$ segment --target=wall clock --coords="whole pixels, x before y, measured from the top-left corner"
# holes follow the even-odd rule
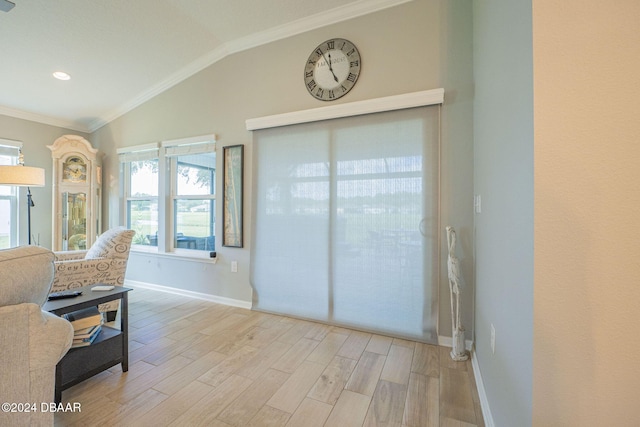
[[[326,41],[317,46],[310,55],[305,65],[304,78],[307,89],[312,96],[323,101],[333,101],[347,94],[354,86],[359,76],[361,68],[361,59],[358,51],[354,44],[347,40],[340,38],[335,38]]]

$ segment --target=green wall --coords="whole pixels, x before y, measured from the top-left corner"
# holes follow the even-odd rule
[[[496,426],[531,426],[532,402],[533,313],[533,74],[532,17],[531,1],[483,0],[474,3],[474,72],[475,88],[474,111],[474,192],[481,196],[481,213],[475,216],[476,300],[475,312],[476,354],[486,393]],[[495,352],[490,348],[491,324],[495,327]]]

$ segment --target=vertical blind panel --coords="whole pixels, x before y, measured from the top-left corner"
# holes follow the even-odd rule
[[[437,262],[438,107],[424,107],[255,131],[255,218],[252,278],[256,309],[292,315],[433,342],[435,338],[436,315],[433,311]]]
[[[257,177],[259,214],[256,218],[255,235],[255,256],[252,261],[256,274],[260,309],[316,319],[326,319],[328,306],[328,269],[329,220],[328,203],[329,192],[327,164],[329,160],[327,132],[316,126],[308,130],[303,129],[283,134],[274,129],[264,132],[259,143],[260,168]]]

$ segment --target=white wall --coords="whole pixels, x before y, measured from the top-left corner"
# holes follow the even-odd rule
[[[474,179],[475,193],[481,195],[481,213],[475,216],[476,298],[475,322],[476,354],[495,426],[526,426],[531,424],[533,321],[533,248],[534,244],[533,211],[533,77],[531,19],[531,5],[530,1],[494,0],[474,1],[474,74],[475,88],[474,111]],[[495,326],[495,354],[490,347],[491,324]]]
[[[533,16],[535,127],[535,274],[533,420],[534,425],[640,426],[639,396],[640,374],[637,357],[640,352],[639,316],[640,290],[640,119],[638,106],[640,102],[640,33],[639,29],[640,3],[634,0],[603,3],[572,0],[561,2],[534,1]]]
[[[471,3],[465,0],[416,0],[386,10],[298,35],[229,56],[98,130],[92,136],[92,141],[108,154],[103,160],[105,177],[105,222],[112,226],[119,223],[117,148],[157,141],[213,133],[218,135],[219,146],[245,144],[245,183],[251,183],[252,135],[245,128],[245,119],[318,107],[326,104],[311,97],[304,86],[302,76],[305,62],[314,47],[333,36],[349,39],[357,45],[362,57],[362,73],[354,89],[336,104],[442,87],[445,87],[445,105],[443,109],[443,225],[454,225],[459,231],[459,254],[471,296],[473,291],[472,218],[472,89]],[[194,270],[192,263],[155,261],[147,255],[132,255],[127,275],[128,279],[152,282],[244,301],[251,301],[249,274],[251,235],[251,187],[245,187],[245,249],[218,247],[219,262],[204,274],[199,268]],[[440,334],[451,336],[446,274],[440,284],[442,305]],[[472,337],[472,298],[465,300],[464,321]],[[238,273],[230,273],[230,260],[238,260]],[[221,215],[219,203],[217,217]],[[443,257],[447,245],[443,244]]]

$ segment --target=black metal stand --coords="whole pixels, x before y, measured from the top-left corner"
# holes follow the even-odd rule
[[[28,243],[30,246],[32,242],[31,239],[31,207],[34,207],[35,205],[32,198],[31,192],[29,187],[27,187],[27,193],[28,213],[27,217],[28,223]]]

